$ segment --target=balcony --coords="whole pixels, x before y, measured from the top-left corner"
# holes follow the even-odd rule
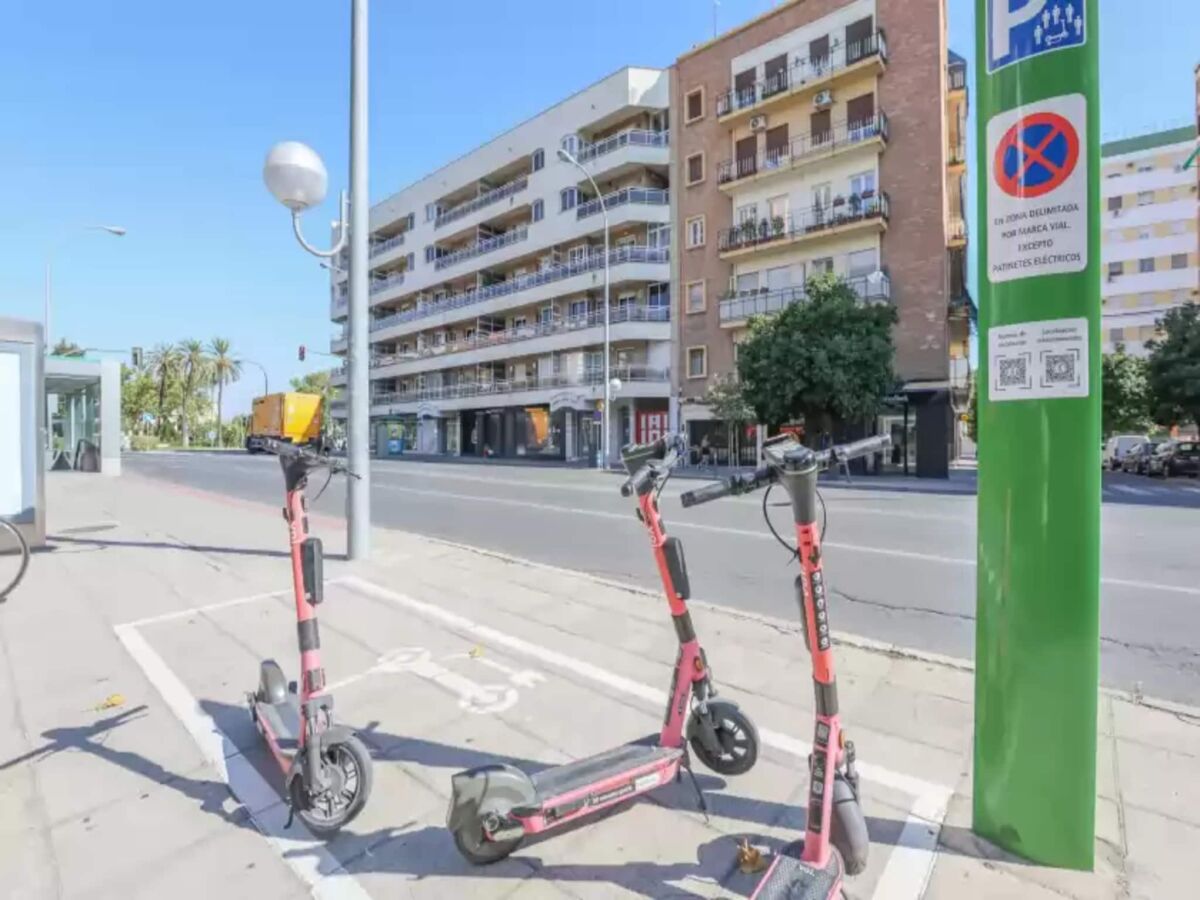
[[[388,409],[397,405],[431,403],[445,404],[445,409],[466,409],[476,404],[476,398],[527,395],[580,387],[593,396],[584,399],[596,399],[603,396],[603,371],[587,371],[581,376],[554,375],[521,379],[465,382],[401,391],[382,391],[371,396],[372,415],[386,415],[401,411]],[[622,383],[621,396],[665,396],[670,386],[670,370],[635,365],[610,367],[610,377],[619,379]],[[529,402],[545,402],[546,398],[520,397],[513,400],[513,405]]]
[[[967,241],[967,228],[965,220],[961,217],[955,216],[951,216],[948,221],[947,230],[947,246],[952,247],[961,247],[965,245]]]
[[[509,295],[583,274],[604,269],[604,252],[595,252],[575,261],[458,294],[436,301],[423,302],[416,308],[376,319],[371,325],[371,331],[377,331],[398,324],[477,304],[495,298]],[[625,263],[669,263],[669,249],[643,246],[624,246],[611,249],[609,253],[609,266]]]
[[[752,316],[775,313],[792,304],[807,301],[806,287],[802,285],[773,291],[766,290],[736,293],[723,297],[720,302],[719,317],[722,328],[742,324]],[[891,302],[890,278],[887,272],[881,270],[864,275],[847,277],[843,279],[864,303]]]
[[[579,162],[585,163],[628,146],[664,148],[669,147],[669,131],[662,132],[639,129],[630,129],[582,147],[576,157]]]
[[[526,239],[528,235],[528,226],[520,226],[500,235],[480,241],[438,257],[435,263],[435,269],[440,270],[470,259],[513,244]]]
[[[880,30],[866,39],[832,48],[828,56],[796,60],[793,65],[747,87],[730,89],[716,97],[716,110],[718,119],[725,120],[754,111],[781,98],[819,89],[833,83],[845,72],[875,65],[881,70],[887,64],[887,46],[884,32]]]
[[[957,173],[966,167],[966,144],[965,139],[960,138],[956,140],[952,137],[949,143],[947,155],[947,165],[950,170]]]
[[[581,204],[576,209],[577,219],[583,219],[601,212],[603,199],[603,207],[609,210],[627,204],[640,204],[658,206],[669,206],[669,190],[641,187],[630,187],[613,192],[601,198],[594,199]]]
[[[963,62],[953,62],[947,66],[947,88],[950,93],[966,91],[967,71],[965,61]]]
[[[347,352],[348,344],[348,335],[335,335],[330,338],[330,353],[337,355],[343,354]]]
[[[372,258],[376,257],[404,244],[405,240],[405,233],[401,233],[381,241],[373,241],[370,246],[369,255]]]
[[[372,278],[369,290],[369,294],[374,295],[404,284],[405,279],[405,272],[394,273],[382,278]]]
[[[885,230],[890,214],[890,205],[887,193],[871,193],[865,197],[852,194],[849,201],[838,204],[836,199],[831,206],[816,206],[791,215],[786,219],[781,217],[746,222],[741,225],[721,230],[718,243],[719,253],[723,256],[763,249],[772,249],[791,243],[868,227]]]
[[[718,185],[722,186],[740,184],[750,179],[761,179],[777,173],[793,170],[807,163],[837,155],[848,149],[873,144],[884,146],[888,141],[889,129],[887,116],[881,111],[871,119],[835,126],[828,131],[795,137],[788,145],[754,157],[723,161],[718,166]]]
[[[473,212],[526,189],[528,184],[528,177],[523,175],[499,187],[492,189],[458,205],[442,212],[435,219],[435,229],[464,217]]]

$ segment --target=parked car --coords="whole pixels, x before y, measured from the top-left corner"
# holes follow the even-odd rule
[[[1153,441],[1147,440],[1137,445],[1126,453],[1121,462],[1122,471],[1135,474],[1146,474],[1148,461],[1153,455],[1156,449],[1164,443],[1163,441]]]
[[[1145,474],[1151,477],[1166,477],[1166,464],[1174,448],[1174,441],[1164,441],[1158,445],[1154,451],[1145,462]]]
[[[1184,475],[1194,478],[1200,476],[1200,442],[1193,440],[1177,440],[1169,443],[1163,452],[1156,454],[1156,459],[1161,459],[1162,475],[1167,476],[1177,477]]]
[[[1131,449],[1148,440],[1148,435],[1113,435],[1108,440],[1104,448],[1102,456],[1102,468],[1117,471],[1121,466],[1122,459]]]

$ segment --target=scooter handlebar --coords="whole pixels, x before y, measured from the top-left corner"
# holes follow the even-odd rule
[[[775,477],[772,469],[768,466],[764,466],[747,475],[734,475],[717,483],[682,493],[681,498],[682,507],[687,508],[731,495],[747,493],[773,481]]]
[[[342,462],[307,447],[300,446],[277,440],[269,439],[264,443],[264,449],[283,458],[300,459],[304,461],[309,468],[327,468],[334,473],[341,473],[361,480],[361,475],[353,472]]]
[[[888,449],[892,443],[891,435],[883,434],[866,438],[846,444],[832,447],[817,454],[818,460],[822,463],[846,461],[870,455]]]

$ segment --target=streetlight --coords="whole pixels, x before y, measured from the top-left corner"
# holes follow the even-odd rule
[[[52,266],[54,249],[64,242],[60,241],[58,245],[50,250],[47,254],[45,266],[44,295],[44,339],[47,352],[53,346],[51,336],[52,286]],[[83,226],[83,230],[104,232],[115,237],[122,237],[126,235],[127,229],[121,226],[111,225],[89,225]]]
[[[609,222],[606,203],[601,191],[592,176],[578,160],[564,148],[560,147],[557,152],[560,159],[573,165],[582,173],[595,191],[603,218],[604,240],[604,280],[603,319],[604,325],[603,348],[603,369],[604,395],[602,415],[602,465],[606,469],[610,462],[610,410],[612,391],[610,379],[610,246]]]
[[[349,204],[343,191],[340,202],[337,244],[329,251],[316,250],[302,237],[299,220],[302,212],[323,201],[328,184],[324,164],[314,150],[298,142],[277,143],[268,154],[262,176],[273,196],[291,210],[294,235],[305,250],[325,260],[335,257],[348,243],[350,251],[349,269],[348,428],[348,466],[356,477],[350,479],[347,492],[347,555],[350,560],[364,560],[369,556],[370,518],[368,320],[367,302],[369,206],[367,179],[368,0],[351,0],[351,38],[349,174],[350,190]]]

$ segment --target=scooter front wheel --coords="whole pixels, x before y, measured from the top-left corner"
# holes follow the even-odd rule
[[[866,821],[856,791],[840,772],[835,776],[830,841],[842,857],[847,874],[853,876],[861,873],[866,867],[868,861],[870,842]]]
[[[331,836],[356,817],[365,805],[373,784],[373,772],[370,756],[359,739],[352,735],[344,740],[329,744],[325,749],[323,756],[332,784],[326,791],[301,798],[293,797],[297,815],[313,834],[322,837]],[[294,782],[296,793],[304,793],[300,778]]]
[[[757,761],[759,742],[757,730],[752,721],[734,704],[721,701],[712,701],[707,704],[708,723],[696,722],[694,727],[689,729],[691,749],[706,767],[717,774],[732,776],[747,773]],[[713,749],[704,739],[703,731],[710,727],[717,746]],[[693,718],[706,714],[693,710]]]

